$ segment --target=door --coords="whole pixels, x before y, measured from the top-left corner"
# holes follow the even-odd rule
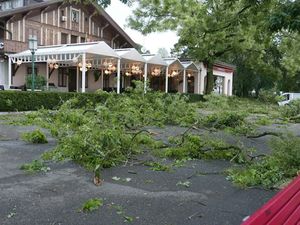
[[[76,70],[78,69],[74,68],[70,68],[69,71],[69,75],[68,79],[69,77],[68,82],[69,92],[76,92],[77,90],[77,72]]]

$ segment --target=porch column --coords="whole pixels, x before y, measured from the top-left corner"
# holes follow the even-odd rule
[[[121,70],[121,59],[118,59],[117,68],[117,94],[120,94],[120,90],[121,88],[120,87],[121,73],[120,74]]]
[[[104,87],[104,71],[102,68],[101,73],[101,88],[103,91]]]
[[[227,95],[229,95],[228,90],[228,78],[224,77],[223,80],[224,78],[223,83],[223,95],[229,96]]]
[[[186,69],[184,69],[183,74],[183,93],[186,93]]]
[[[12,82],[11,83],[12,79],[12,66],[11,62],[12,64],[11,59],[9,56],[8,61],[8,89],[10,89],[11,84]]]
[[[168,73],[169,67],[166,67],[166,73],[165,86],[165,92],[168,93]]]
[[[204,94],[205,90],[204,92],[204,85],[205,87],[204,81],[205,83],[205,79],[206,73],[205,75],[206,70],[201,70],[200,86],[200,94]]]
[[[79,68],[77,64],[76,71],[76,92],[79,92]]]
[[[46,89],[49,90],[49,67],[47,61],[46,64]]]
[[[85,52],[82,56],[82,88],[81,92],[84,93],[85,91],[86,74],[86,56]]]
[[[147,90],[147,77],[148,69],[148,65],[149,64],[145,63],[144,72],[144,91],[146,94]]]
[[[201,82],[200,83],[201,75],[201,69],[199,69],[198,72],[197,77],[198,75],[197,84],[197,94],[200,94],[201,92],[200,88]]]

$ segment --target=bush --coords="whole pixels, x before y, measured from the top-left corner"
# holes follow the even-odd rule
[[[296,100],[291,101],[289,104],[288,104],[281,107],[280,106],[281,113],[284,117],[291,118],[289,117],[294,117],[300,114],[300,99]]]
[[[87,104],[88,101],[93,103],[98,102],[102,102],[105,98],[105,94],[83,93],[76,93],[54,92],[33,92],[29,91],[25,92],[15,91],[0,91],[0,111],[30,111],[37,110],[42,108],[49,109],[56,109],[66,101],[77,96],[78,100],[78,104],[83,105]]]
[[[46,81],[47,82],[45,77],[43,76],[45,75],[36,75],[35,78],[35,89],[44,89],[42,88],[46,85]],[[26,76],[26,87],[27,89],[31,89],[32,83],[32,75],[30,74]]]
[[[278,95],[277,94],[274,89],[266,90],[263,89],[259,91],[258,99],[263,102],[266,103],[270,103],[277,104],[277,103],[280,99],[281,97]]]
[[[241,113],[235,112],[221,112],[219,113],[215,113],[207,116],[204,120],[204,122],[205,126],[212,127],[218,129],[223,129],[227,127],[229,127],[234,128],[243,124],[245,119],[246,115]]]
[[[42,108],[47,109],[56,109],[60,106],[66,101],[75,97],[78,99],[78,105],[83,106],[89,102],[93,104],[100,103],[104,103],[107,98],[112,95],[117,99],[118,95],[99,90],[95,93],[79,93],[57,92],[33,92],[29,91],[25,92],[15,91],[0,91],[0,112],[18,111],[32,111],[37,110]],[[187,101],[192,102],[203,97],[200,95],[193,95],[167,94],[164,96],[168,99],[173,99],[174,97],[183,99],[181,101]]]
[[[291,179],[299,174],[300,168],[300,138],[292,136],[285,136],[287,137],[272,139],[271,146],[273,150],[272,154],[267,156],[262,160],[249,165],[244,169],[237,169],[229,171],[229,178],[235,183],[243,187],[256,186],[262,186],[266,188],[279,187],[289,179]]]
[[[27,132],[22,134],[22,139],[28,142],[34,143],[35,144],[39,144],[39,143],[41,144],[48,143],[47,139],[44,133],[42,132],[38,129],[34,130],[36,131],[31,132]]]

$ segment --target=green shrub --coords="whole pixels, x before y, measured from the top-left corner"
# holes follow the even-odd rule
[[[260,161],[251,164],[244,169],[235,169],[229,170],[229,178],[235,183],[243,187],[260,186],[267,188],[277,187],[281,185],[287,181],[285,180],[295,177],[300,170],[300,138],[292,136],[287,136],[283,138],[274,138],[271,142],[271,146],[273,150],[272,154],[266,157]]]
[[[39,172],[41,171],[46,172],[50,170],[50,168],[45,165],[43,161],[39,160],[34,160],[30,163],[27,163],[22,165],[20,168],[21,170],[25,170],[26,172],[33,173]]]
[[[44,75],[35,75],[35,89],[43,89],[46,84],[46,79]],[[27,89],[31,89],[32,83],[32,75],[30,74],[28,75],[27,75],[25,79],[26,79],[26,87]]]
[[[288,104],[281,107],[280,108],[280,109],[282,116],[287,118],[294,117],[300,114],[300,99],[299,99],[291,101],[289,104]]]
[[[245,114],[237,112],[233,112],[227,111],[229,112],[224,112],[216,113],[209,115],[203,121],[206,126],[211,127],[218,129],[223,129],[227,127],[235,128],[245,122],[244,120],[246,116]]]
[[[276,92],[274,89],[266,90],[263,89],[259,91],[258,99],[263,102],[266,103],[268,103],[277,104],[277,103],[281,98]]]
[[[95,199],[91,199],[85,202],[82,206],[81,210],[84,212],[90,212],[96,210],[100,207],[103,206],[103,199],[101,198],[93,198]]]
[[[35,130],[35,131],[23,133],[21,136],[21,138],[25,141],[30,142],[35,144],[39,144],[39,143],[41,144],[48,143],[47,139],[44,133],[38,129]]]

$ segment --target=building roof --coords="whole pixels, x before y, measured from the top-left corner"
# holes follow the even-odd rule
[[[163,66],[167,66],[166,62],[163,59],[160,55],[156,54],[142,54],[143,58],[145,59],[148,64],[159,65]]]
[[[3,18],[12,16],[19,13],[23,13],[28,11],[41,8],[55,4],[59,3],[63,3],[66,1],[62,0],[49,0],[42,2],[38,3],[30,4],[26,6],[9,10],[1,12],[0,17],[0,19]],[[93,7],[94,7],[98,10],[99,14],[103,16],[109,23],[112,26],[125,38],[128,43],[134,47],[136,47],[136,44],[122,28],[116,23],[104,9],[95,3],[92,3]]]
[[[166,63],[168,67],[173,66],[177,68],[175,69],[184,69],[184,67],[180,61],[179,59],[175,58],[164,58],[164,60]]]
[[[184,67],[185,69],[190,70],[198,71],[198,67],[197,66],[194,62],[190,61],[184,61],[182,62],[181,60],[181,63]]]

